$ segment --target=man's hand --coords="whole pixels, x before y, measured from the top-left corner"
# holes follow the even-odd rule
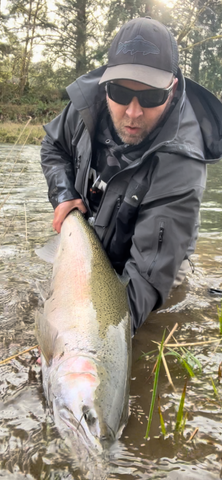
[[[87,210],[84,204],[81,199],[76,199],[68,201],[62,203],[57,206],[54,212],[53,227],[59,234],[61,230],[61,226],[65,218],[72,209],[76,208],[80,210],[83,214],[87,212]]]

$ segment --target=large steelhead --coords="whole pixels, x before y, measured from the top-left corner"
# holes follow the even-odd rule
[[[102,451],[105,445],[112,443],[119,437],[128,417],[129,385],[131,366],[131,337],[130,318],[127,301],[126,287],[120,280],[111,265],[93,229],[78,210],[73,210],[63,222],[61,234],[54,238],[59,239],[57,247],[51,244],[36,251],[41,258],[53,261],[53,273],[50,293],[44,305],[44,312],[36,317],[36,333],[42,356],[43,387],[49,404],[53,411],[55,424],[63,437],[73,435],[85,444]]]

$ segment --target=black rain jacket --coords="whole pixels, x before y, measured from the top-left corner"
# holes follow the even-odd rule
[[[206,183],[206,164],[218,161],[222,155],[222,105],[216,97],[204,88],[190,80],[183,77],[179,71],[179,99],[151,146],[146,153],[111,178],[104,193],[95,218],[94,227],[114,267],[129,277],[128,290],[128,297],[132,318],[132,327],[133,331],[143,324],[151,310],[160,307],[167,298],[182,261],[193,253],[197,236],[200,204]],[[42,143],[41,156],[42,168],[48,184],[49,199],[54,208],[62,202],[81,197],[91,216],[87,195],[89,174],[96,126],[101,112],[104,108],[105,96],[104,85],[97,84],[106,67],[101,67],[79,78],[66,89],[71,100],[60,115],[44,127],[46,135]]]

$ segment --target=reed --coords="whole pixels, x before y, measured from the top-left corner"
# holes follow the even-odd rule
[[[187,384],[187,380],[186,380],[182,393],[181,397],[178,411],[176,419],[175,432],[180,433],[182,433],[185,427],[187,417],[187,413],[184,414],[184,407],[186,392]]]
[[[150,407],[147,426],[145,437],[145,439],[148,439],[149,434],[151,426],[153,415],[154,408],[157,392],[158,383],[160,367],[162,358],[162,354],[164,346],[165,332],[164,330],[164,332],[159,350],[159,354],[157,358],[155,373],[154,380],[153,389]]]
[[[217,304],[217,309],[219,324],[219,331],[222,336],[222,303],[221,301],[221,306],[220,308]]]
[[[161,408],[160,402],[160,398],[158,394],[158,409],[160,420],[161,430],[164,437],[166,434],[166,429],[162,413]]]
[[[211,382],[215,396],[218,398],[220,398],[219,395],[219,394],[214,381],[212,377],[210,377]]]
[[[35,345],[15,354],[14,355],[7,358],[1,361],[0,360],[0,365],[6,364],[7,363],[13,359],[14,359],[22,355],[27,353],[32,350],[38,348],[38,344],[36,345]]]

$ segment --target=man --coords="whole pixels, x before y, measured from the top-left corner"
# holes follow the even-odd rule
[[[122,27],[111,44],[107,65],[82,76],[67,88],[71,101],[60,115],[44,127],[47,134],[42,144],[42,166],[49,188],[49,198],[55,210],[53,224],[54,229],[59,233],[64,217],[75,207],[94,220],[94,227],[115,269],[129,277],[128,296],[133,332],[145,321],[151,311],[157,308],[165,301],[176,278],[195,248],[198,226],[199,208],[206,182],[206,163],[216,161],[222,153],[221,136],[222,105],[210,92],[190,80],[184,78],[178,66],[178,53],[176,41],[166,27],[157,21],[146,17],[131,20]]]

